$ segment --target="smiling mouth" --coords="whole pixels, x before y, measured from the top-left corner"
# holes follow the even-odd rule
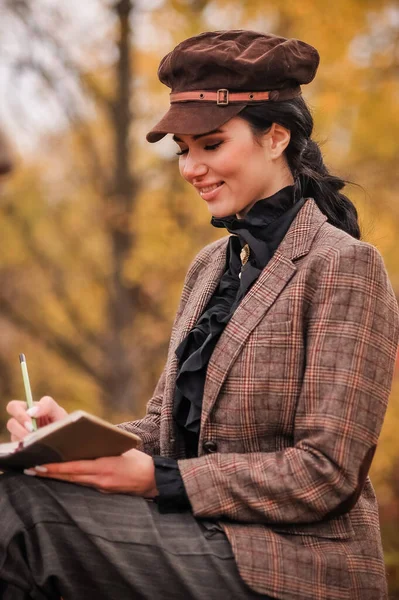
[[[213,185],[204,187],[199,189],[199,194],[202,196],[206,195],[222,186],[225,183],[222,181],[218,183]]]

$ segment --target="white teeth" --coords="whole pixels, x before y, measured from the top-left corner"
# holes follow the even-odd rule
[[[217,183],[219,184],[214,184],[214,185],[201,188],[200,193],[201,194],[210,192],[219,187],[223,183]]]

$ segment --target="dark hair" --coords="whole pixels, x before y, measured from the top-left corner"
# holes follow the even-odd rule
[[[237,115],[249,123],[255,135],[258,136],[266,131],[275,122],[290,130],[291,138],[285,152],[289,167],[293,175],[298,192],[301,196],[313,198],[322,212],[327,216],[328,222],[340,229],[345,231],[355,238],[360,240],[361,235],[357,211],[353,203],[345,195],[339,192],[347,182],[339,177],[330,174],[324,162],[320,147],[311,137],[313,129],[313,118],[303,98],[300,96],[294,99],[278,102],[270,102],[248,106]]]

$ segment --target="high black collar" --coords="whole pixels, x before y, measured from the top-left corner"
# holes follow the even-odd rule
[[[262,238],[262,234],[269,225],[289,210],[295,204],[295,185],[291,185],[283,188],[271,196],[257,201],[251,208],[243,219],[236,218],[236,214],[220,218],[212,217],[211,224],[216,227],[221,228],[225,227],[230,233],[238,234],[238,232],[247,229],[252,229],[256,237]]]
[[[258,270],[262,270],[268,262],[284,236],[293,220],[305,202],[305,198],[300,198],[296,192],[296,185],[287,186],[271,196],[257,201],[248,212],[244,219],[239,219],[234,215],[221,218],[212,218],[211,223],[216,227],[224,227],[231,233],[238,237],[241,247],[248,243],[250,250],[250,257],[247,269],[250,269],[250,265]]]

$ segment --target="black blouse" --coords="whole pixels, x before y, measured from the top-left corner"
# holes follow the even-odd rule
[[[197,456],[203,393],[208,362],[223,331],[242,299],[267,265],[289,228],[295,217],[305,202],[305,198],[295,199],[295,186],[287,186],[272,196],[256,202],[243,220],[231,215],[225,218],[212,218],[211,222],[214,227],[225,227],[232,235],[229,240],[226,255],[226,268],[218,287],[198,321],[175,351],[179,362],[173,414],[178,433],[184,441],[187,458]],[[154,457],[156,482],[159,493],[157,501],[162,512],[181,510],[190,506],[176,461],[168,458]],[[243,267],[240,256],[242,248],[246,243],[249,247],[249,259]]]

